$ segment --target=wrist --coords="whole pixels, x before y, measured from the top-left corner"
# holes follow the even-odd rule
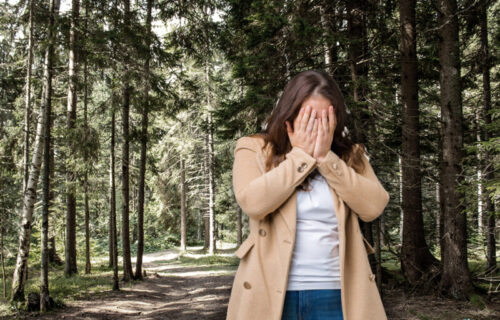
[[[326,159],[326,155],[322,156],[316,158],[318,159],[316,159],[318,164],[319,164],[323,163]]]

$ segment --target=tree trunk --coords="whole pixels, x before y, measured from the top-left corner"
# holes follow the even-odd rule
[[[210,95],[210,91],[208,87],[209,80],[209,66],[207,62],[205,72],[206,76],[207,92],[207,105],[209,106],[207,118],[208,122],[208,137],[207,145],[208,167],[207,165],[208,173],[209,201],[209,231],[210,239],[209,254],[214,255],[216,248],[215,223],[215,191],[214,166],[214,162],[213,129],[211,104]]]
[[[368,64],[360,61],[367,59],[367,49],[366,27],[366,12],[368,5],[367,0],[354,0],[347,2],[347,15],[348,19],[347,24],[348,39],[349,43],[348,52],[349,63],[352,83],[352,97],[354,101],[353,113],[355,118],[353,122],[354,126],[354,135],[358,143],[366,143],[367,141],[364,129],[368,128],[368,124],[370,119],[367,109],[365,105],[367,88]]]
[[[124,69],[122,91],[123,96],[122,107],[122,132],[123,136],[122,153],[122,232],[122,244],[123,266],[123,281],[130,281],[133,277],[131,261],[130,242],[129,213],[130,210],[129,205],[130,201],[129,188],[129,140],[130,142],[129,129],[130,97],[131,93],[129,62],[130,61],[129,52],[129,48],[125,45],[125,60],[123,64]],[[130,0],[123,1],[124,9],[124,24],[126,41],[129,36],[130,13]]]
[[[78,40],[79,18],[79,0],[72,0],[71,23],[69,41],[68,77],[67,121],[67,128],[70,135],[68,139],[68,150],[69,154],[67,159],[71,159],[67,162],[66,175],[67,188],[66,193],[67,206],[66,215],[66,250],[65,275],[70,276],[77,273],[76,227],[76,204],[75,181],[76,174],[74,171],[72,161],[74,161],[72,154],[74,154],[73,140],[71,133],[75,128],[77,105],[78,62]]]
[[[111,134],[110,157],[110,233],[111,255],[111,263],[113,267],[113,290],[115,291],[119,290],[118,267],[118,259],[117,236],[116,209],[116,198],[115,175],[115,108],[116,104],[115,103],[116,99],[114,93],[114,87],[113,90],[112,94],[111,123]]]
[[[437,0],[438,18],[440,74],[441,102],[441,138],[443,154],[441,164],[440,178],[442,187],[441,203],[443,215],[443,234],[441,248],[443,271],[439,289],[457,299],[465,299],[473,290],[467,262],[466,215],[460,200],[463,196],[462,192],[458,189],[458,182],[463,180],[461,166],[463,142],[461,82],[460,73],[459,33],[457,5],[456,0]]]
[[[480,8],[481,42],[481,47],[483,91],[483,102],[485,129],[485,140],[489,141],[493,136],[489,127],[491,123],[491,116],[490,112],[491,108],[490,68],[490,61],[488,35],[487,18],[488,1],[482,0]],[[496,262],[495,229],[496,221],[494,204],[490,196],[490,191],[483,190],[485,206],[484,211],[487,215],[487,231],[486,235],[487,249],[487,270],[494,271],[497,267]],[[492,158],[487,150],[484,154],[483,182],[488,183],[494,179],[493,165]]]
[[[5,270],[4,253],[4,241],[5,225],[4,221],[6,220],[5,217],[5,210],[2,208],[3,215],[0,215],[0,250],[0,261],[2,268],[2,273],[3,293],[3,297],[6,298],[7,294],[6,289],[7,291],[6,282],[6,274]]]
[[[419,114],[417,66],[416,45],[415,0],[399,0],[401,40],[401,79],[403,108],[402,117],[403,124],[402,133],[402,196],[403,224],[401,266],[403,273],[410,284],[416,284],[428,270],[431,264],[438,262],[430,252],[425,239],[422,211],[421,179],[419,135]]]
[[[85,226],[85,233],[86,255],[86,264],[85,273],[90,275],[91,271],[90,250],[90,217],[89,206],[88,183],[88,172],[87,165],[88,157],[85,156],[84,161],[85,165],[84,184]],[[84,108],[84,127],[87,133],[88,127],[87,111],[88,103],[88,88],[87,86],[88,82],[87,78],[88,74],[88,68],[86,51],[82,49],[82,60],[84,64],[84,102],[83,100]],[[85,23],[84,30],[87,31],[88,27],[89,7],[89,3],[85,1]],[[84,38],[82,42],[83,44],[85,39]]]
[[[47,122],[45,110],[50,102],[51,95],[52,67],[54,51],[54,41],[55,35],[53,34],[55,19],[60,4],[58,0],[51,0],[50,5],[50,16],[48,30],[48,34],[49,44],[46,49],[44,61],[43,82],[42,98],[38,120],[32,160],[27,187],[23,199],[23,207],[19,238],[19,245],[15,269],[13,275],[11,301],[16,302],[25,301],[24,290],[28,265],[27,266],[30,248],[30,240],[34,207],[36,197],[36,193],[41,166],[41,160],[44,144],[43,137]]]
[[[29,139],[31,112],[31,81],[33,58],[33,6],[34,8],[33,0],[29,0],[29,23],[28,30],[29,28],[28,43],[27,72],[26,79],[25,102],[24,130],[24,144],[23,167],[24,171],[23,184],[23,194],[25,191],[28,183],[29,171],[29,157],[30,139]]]
[[[48,273],[48,262],[49,258],[48,241],[49,216],[50,204],[50,172],[51,166],[50,161],[51,157],[50,153],[51,133],[51,100],[52,86],[51,81],[48,84],[48,92],[46,104],[43,112],[45,113],[46,124],[44,130],[44,143],[43,164],[42,187],[42,201],[43,205],[42,212],[41,248],[41,275],[40,298],[40,309],[42,312],[48,310],[50,306],[49,284]],[[52,0],[50,4],[51,12],[52,13],[50,19],[54,19],[53,10],[54,5]]]
[[[329,70],[328,71],[332,70],[332,60],[330,47],[327,38],[329,34],[328,19],[326,15],[327,10],[326,9],[327,4],[324,0],[320,5],[319,8],[320,14],[320,18],[322,29],[324,39],[322,41],[324,53],[324,60],[325,70]]]
[[[182,251],[186,251],[187,244],[186,243],[186,201],[185,168],[185,161],[181,153],[181,158],[180,162],[181,168],[181,221],[180,229],[181,235],[180,250]]]
[[[148,45],[148,50],[146,54],[146,59],[144,67],[144,106],[141,123],[142,127],[141,138],[141,146],[140,165],[138,193],[138,223],[137,227],[138,235],[137,234],[138,240],[135,279],[142,279],[142,265],[144,245],[144,213],[145,191],[145,179],[147,155],[148,127],[149,100],[150,80],[150,52],[149,52],[151,40],[151,30],[152,12],[153,0],[147,0],[147,11],[146,24],[147,36],[146,41]]]
[[[210,229],[211,231],[210,224],[210,213],[209,209],[210,209],[209,205],[204,208],[203,214],[204,226],[204,249],[206,250],[211,247],[210,242],[211,242]],[[205,141],[204,150],[203,167],[202,171],[205,178],[205,182],[208,189],[209,181],[209,177],[208,168],[209,164],[208,153],[208,136],[206,133],[204,136],[204,143]]]

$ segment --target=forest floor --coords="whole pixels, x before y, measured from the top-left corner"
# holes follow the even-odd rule
[[[181,255],[178,250],[172,249],[145,255],[144,262],[147,278],[122,287],[118,292],[108,291],[86,295],[67,303],[65,308],[42,314],[25,314],[13,318],[34,319],[175,319],[179,320],[192,319],[225,319],[231,288],[237,266],[233,260],[234,245],[230,248],[222,249],[219,254],[232,262],[224,264],[217,260],[202,254],[200,247],[190,247],[187,254]],[[384,288],[384,305],[389,319],[428,319],[473,320],[500,319],[500,296],[495,297],[483,309],[470,303],[438,298],[434,296],[409,296],[401,289],[392,289]]]

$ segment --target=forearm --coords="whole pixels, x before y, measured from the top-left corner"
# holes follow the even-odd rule
[[[316,159],[299,147],[294,147],[290,152],[285,155],[285,159],[276,167],[267,172],[263,172],[257,165],[257,156],[258,144],[250,140],[251,138],[244,137],[239,139],[234,152],[233,177],[233,187],[236,199],[241,208],[250,218],[258,220],[262,219],[268,214],[274,211],[278,208],[288,199],[298,186],[316,166]]]
[[[351,209],[357,213],[362,220],[368,222],[377,218],[383,211],[389,201],[389,195],[376,176],[368,160],[364,155],[362,156],[365,166],[363,174],[359,174],[352,168],[347,165],[340,157],[330,150],[324,158],[318,159],[318,171],[324,176],[328,183],[336,192],[339,196]]]

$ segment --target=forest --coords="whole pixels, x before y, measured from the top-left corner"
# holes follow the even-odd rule
[[[135,1],[67,0],[7,0],[0,5],[0,318],[153,319],[224,319],[234,275],[241,260],[233,254],[249,234],[249,218],[236,202],[231,178],[236,139],[261,131],[288,81],[303,70],[324,70],[338,82],[348,109],[347,127],[351,140],[366,145],[374,172],[390,195],[390,202],[378,219],[359,223],[372,251],[368,257],[389,319],[500,319],[500,126],[499,83],[500,5],[498,1],[480,0],[391,1],[359,0],[151,0]]]

